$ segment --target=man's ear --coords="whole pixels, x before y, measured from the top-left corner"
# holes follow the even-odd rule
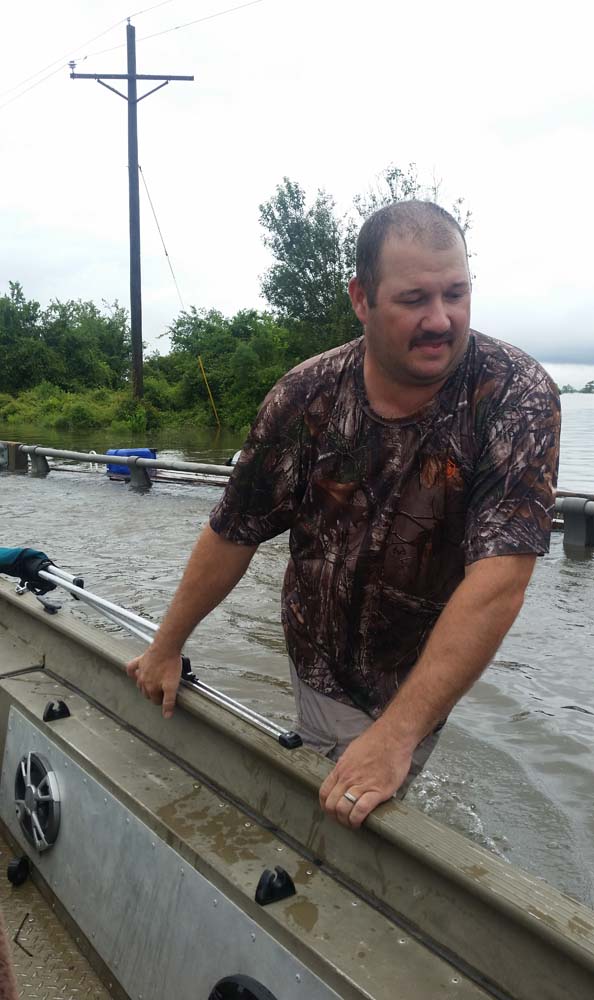
[[[369,312],[369,307],[366,294],[359,280],[354,276],[349,283],[348,290],[354,312],[359,320],[365,327]]]

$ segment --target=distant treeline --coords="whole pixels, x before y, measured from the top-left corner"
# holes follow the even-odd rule
[[[303,359],[358,335],[355,318],[338,326],[279,320],[271,313],[244,309],[229,319],[215,310],[191,310],[180,315],[170,326],[171,350],[167,355],[149,355],[144,364],[144,400],[140,403],[133,400],[129,384],[130,338],[126,311],[117,305],[99,310],[90,302],[55,302],[44,312],[37,303],[26,300],[19,284],[11,284],[9,295],[0,298],[0,424],[31,423],[61,429],[114,427],[138,432],[189,423],[197,427],[213,425],[215,420],[197,359],[201,356],[221,424],[237,430],[249,425],[267,391],[288,370]]]
[[[594,394],[594,381],[589,381],[582,389],[578,389],[568,384],[561,387],[559,390],[561,394],[570,394],[577,393]]]
[[[172,347],[167,355],[149,354],[144,365],[144,400],[134,402],[129,386],[130,337],[127,311],[116,303],[98,308],[93,302],[53,301],[47,309],[28,299],[18,281],[10,283],[8,293],[0,298],[0,423],[30,423],[59,428],[119,427],[137,432],[175,425],[211,426],[215,421],[197,359],[201,357],[222,424],[238,430],[250,424],[263,397],[281,375],[304,359],[354,338],[361,329],[352,311],[347,291],[348,279],[353,272],[356,235],[362,220],[382,205],[413,197],[439,198],[438,185],[422,186],[413,163],[404,170],[392,165],[381,174],[374,188],[354,199],[352,212],[340,215],[332,197],[321,189],[310,206],[300,185],[285,177],[270,200],[259,207],[264,241],[274,260],[261,282],[269,310],[241,310],[229,319],[216,310],[192,307],[174,320],[168,330]],[[466,231],[472,220],[461,198],[449,206]]]

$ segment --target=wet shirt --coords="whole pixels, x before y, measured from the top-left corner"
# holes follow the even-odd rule
[[[472,331],[464,358],[436,396],[417,413],[400,419],[384,419],[370,408],[363,379],[364,337],[303,363],[283,377],[266,397],[222,498],[211,514],[211,528],[235,543],[255,545],[290,530],[290,558],[283,585],[282,618],[289,652],[301,680],[318,692],[376,715],[383,709],[417,659],[441,611],[464,576],[465,566],[487,557],[548,552],[558,458],[560,407],[556,386],[538,363],[516,348]]]

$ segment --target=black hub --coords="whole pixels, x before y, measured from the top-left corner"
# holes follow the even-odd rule
[[[276,1000],[276,997],[267,989],[250,977],[242,975],[227,976],[217,984],[209,996],[209,1000]]]
[[[22,758],[18,765],[15,780],[15,799],[16,813],[22,829],[30,843],[40,852],[45,851],[55,843],[58,835],[60,820],[60,797],[56,777],[45,758],[34,752],[30,752]]]

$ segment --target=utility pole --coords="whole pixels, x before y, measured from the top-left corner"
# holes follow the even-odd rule
[[[130,306],[132,361],[132,384],[134,397],[139,400],[143,395],[143,360],[140,237],[139,182],[137,120],[137,105],[141,100],[165,86],[171,81],[194,81],[194,76],[150,75],[136,73],[136,53],[135,28],[128,22],[126,27],[127,45],[127,74],[87,74],[74,72],[75,62],[70,63],[71,79],[93,79],[128,102],[129,210],[130,252]],[[138,80],[163,81],[138,98],[137,93]],[[104,80],[126,80],[128,85],[126,96]]]

